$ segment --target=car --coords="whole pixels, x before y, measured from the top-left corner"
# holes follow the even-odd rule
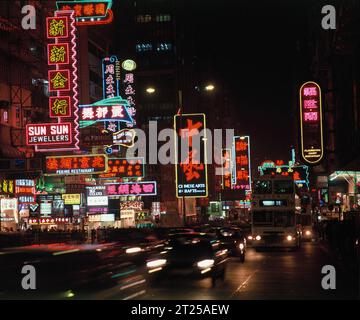
[[[150,272],[162,270],[156,274],[162,278],[176,277],[178,276],[193,279],[211,278],[214,287],[217,279],[225,279],[226,263],[228,259],[228,250],[221,247],[220,241],[215,238],[202,233],[192,232],[194,233],[180,233],[169,236],[166,246],[166,252],[161,259],[151,260],[147,262],[147,266]]]
[[[230,256],[235,256],[240,258],[240,262],[245,263],[246,247],[246,238],[243,232],[240,228],[230,227],[224,227],[216,230],[217,237],[220,242],[222,247],[228,250]]]

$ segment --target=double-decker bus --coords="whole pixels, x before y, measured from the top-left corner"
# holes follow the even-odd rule
[[[300,199],[296,192],[295,184],[292,178],[287,176],[269,175],[259,177],[253,183],[253,188],[251,214],[252,228],[252,233],[251,238],[253,246],[257,249],[269,247],[283,247],[296,249],[300,247],[301,239],[301,229],[298,223],[301,210]]]

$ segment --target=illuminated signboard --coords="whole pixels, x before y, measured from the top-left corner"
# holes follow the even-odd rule
[[[71,219],[63,217],[59,217],[57,218],[39,218],[41,219],[35,218],[31,218],[28,220],[29,224],[33,225],[36,224],[46,225],[47,224],[54,224],[69,223]]]
[[[1,199],[0,200],[0,205],[1,213],[0,211],[1,217],[1,221],[13,221],[18,222],[18,200],[15,198],[5,198]]]
[[[233,169],[232,184],[233,182],[232,189],[241,189],[247,191],[251,191],[251,171],[250,160],[251,162],[250,155],[250,136],[234,136],[233,139],[232,154],[233,152]]]
[[[260,175],[276,175],[274,174],[285,176],[292,176],[296,185],[300,187],[304,186],[309,187],[309,167],[305,165],[299,166],[292,166],[284,165],[282,166],[276,166],[272,167],[266,166],[261,166],[259,167]]]
[[[301,154],[304,161],[309,164],[313,165],[319,163],[323,157],[324,150],[323,141],[322,112],[321,90],[319,85],[314,82],[307,82],[301,86],[299,94],[300,96],[300,127],[301,133],[300,137],[301,141]]]
[[[80,205],[81,203],[81,195],[79,194],[62,194],[62,199],[64,200],[64,204],[67,205]]]
[[[232,185],[231,170],[232,172],[231,163],[231,149],[222,149],[222,156],[223,160],[222,171],[222,189],[231,189]]]
[[[102,61],[102,66],[103,88],[103,99],[112,98],[119,96],[120,84],[120,63],[116,55],[112,55],[114,56],[104,58]],[[114,121],[106,121],[104,124],[104,129],[108,132],[116,132],[120,130],[120,122]]]
[[[129,111],[132,117],[134,118],[136,114],[136,79],[135,75],[136,63],[132,60],[128,59],[123,62],[122,67],[124,71],[122,72],[121,77],[121,96],[128,101],[129,105]],[[134,122],[126,125],[129,127],[133,127],[136,123],[135,119]]]
[[[72,123],[47,123],[43,124],[26,124],[26,139],[27,145],[36,145],[34,146],[43,145],[57,145],[72,144]]]
[[[157,194],[157,186],[156,181],[139,181],[141,182],[118,183],[113,183],[105,184],[107,191],[109,197],[114,196],[149,196]]]
[[[52,203],[50,202],[42,202],[44,203],[40,203],[40,213],[41,217],[47,217],[51,215],[52,213]]]
[[[112,0],[57,0],[56,5],[58,10],[74,10],[76,18],[76,25],[102,25],[111,23],[113,20],[113,13],[111,9],[112,5]]]
[[[116,146],[117,145],[128,147],[132,147],[134,144],[136,134],[135,130],[131,129],[123,129],[113,134],[113,142]]]
[[[14,182],[13,180],[5,179],[1,179],[0,182],[0,189],[1,193],[9,194],[14,193]]]
[[[176,197],[208,197],[207,169],[206,152],[206,122],[204,114],[183,114],[174,116],[175,140],[175,150],[176,154],[175,158],[176,162],[175,169],[176,181]],[[181,149],[186,149],[184,155],[181,151]]]
[[[47,58],[49,67],[48,76],[48,81],[49,91],[54,93],[49,98],[49,117],[57,120],[53,123],[33,124],[27,124],[26,129],[27,146],[35,146],[35,152],[51,152],[79,150],[78,111],[78,86],[77,57],[76,38],[75,15],[73,11],[55,11],[55,16],[46,18],[47,39],[50,41],[47,45]]]
[[[108,171],[104,174],[102,174],[98,177],[103,178],[115,177],[124,178],[139,178],[144,177],[144,158],[108,158]]]
[[[107,155],[97,154],[96,155],[62,156],[52,156],[46,157],[46,175],[53,175],[86,174],[90,174],[103,173],[107,171]]]
[[[35,202],[35,181],[31,179],[19,179],[15,180],[15,193],[18,199],[20,205],[21,204],[30,204]]]
[[[129,106],[128,102],[120,97],[116,97],[114,98],[104,99],[97,102],[93,104],[87,105],[80,105],[80,127],[83,128],[94,124],[97,122],[112,121],[114,120],[122,122],[131,123],[134,121],[133,120],[129,113],[128,106]]]
[[[87,193],[87,206],[96,206],[94,207],[108,206],[108,201],[107,190],[105,186],[103,185],[99,185],[101,186],[90,186],[86,187]]]

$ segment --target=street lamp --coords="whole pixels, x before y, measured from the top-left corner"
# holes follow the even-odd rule
[[[208,91],[212,91],[216,88],[215,87],[213,84],[209,84],[205,86],[205,90]]]
[[[155,88],[151,87],[148,87],[146,90],[147,93],[152,94],[156,91]]]

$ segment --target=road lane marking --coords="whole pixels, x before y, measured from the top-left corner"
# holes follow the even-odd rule
[[[246,278],[246,280],[233,292],[230,296],[230,298],[234,297],[234,296],[244,288],[245,288],[248,283],[250,280],[259,270],[258,269],[256,270]]]

